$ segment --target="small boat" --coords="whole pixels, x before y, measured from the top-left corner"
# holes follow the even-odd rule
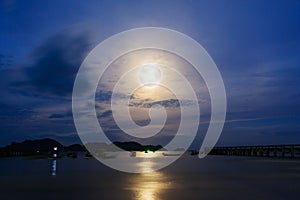
[[[110,154],[106,152],[99,152],[101,153],[96,153],[96,156],[99,158],[108,159],[112,159],[117,157],[118,156],[114,154]]]
[[[36,154],[38,155],[33,155],[29,157],[32,159],[47,159],[48,158],[47,154]]]
[[[93,156],[89,153],[88,152],[85,154],[85,158],[88,159],[93,158]]]
[[[180,153],[162,153],[164,157],[165,156],[180,156],[182,154]]]
[[[77,158],[77,154],[74,152],[69,152],[67,155],[67,157],[73,158]]]
[[[32,159],[47,159],[48,157],[47,153],[38,151],[37,151],[32,155],[29,157]]]
[[[150,153],[152,151],[150,149],[146,149],[144,153]]]
[[[136,157],[136,152],[135,151],[131,151],[130,157]]]

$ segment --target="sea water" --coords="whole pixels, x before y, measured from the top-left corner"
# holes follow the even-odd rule
[[[34,159],[23,157],[0,158],[0,200],[25,199],[32,200],[49,199],[58,200],[81,199],[87,200],[92,199],[134,199],[138,200],[179,199],[279,199],[298,199],[300,195],[300,160],[268,158],[240,157],[218,156],[208,156],[204,159],[200,159],[196,156],[185,155],[169,166],[156,172],[140,174],[131,174],[117,171],[106,166],[101,163],[94,158],[86,159],[83,154],[79,154],[77,158],[70,158],[66,157],[57,160],[41,159]],[[139,164],[143,167],[143,162]]]

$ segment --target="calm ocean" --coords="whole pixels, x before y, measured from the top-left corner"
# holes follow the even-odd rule
[[[298,199],[300,195],[300,160],[239,157],[209,156],[201,160],[194,156],[185,155],[174,163],[168,167],[153,173],[139,174],[130,174],[116,171],[109,168],[94,159],[85,159],[83,155],[79,155],[78,158],[65,158],[57,160],[39,159],[31,159],[23,157],[9,158],[0,158],[0,200],[20,199],[37,200],[45,199],[58,200],[81,199],[85,200],[94,199],[134,199],[138,200],[179,199],[265,199]]]

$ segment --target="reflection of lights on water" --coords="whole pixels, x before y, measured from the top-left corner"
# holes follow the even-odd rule
[[[137,167],[141,170],[138,170],[142,173],[149,173],[154,171],[155,170],[155,166],[154,158],[155,160],[158,156],[159,158],[159,153],[151,151],[146,150],[146,152],[138,152],[136,156],[143,160],[137,164]]]
[[[52,176],[55,176],[56,175],[57,163],[56,162],[58,161],[54,160],[53,159],[52,166]]]
[[[158,156],[158,154],[152,151],[148,150],[145,151],[147,152],[142,152],[138,154],[140,156],[138,157],[149,158],[154,158]]]
[[[57,157],[57,153],[56,153],[58,149],[59,148],[55,147],[52,149],[54,150],[53,157],[56,158]]]
[[[150,173],[154,170],[153,167],[154,163],[150,160],[152,158],[147,157],[149,158],[145,157],[143,161],[139,163],[138,167],[142,168],[141,169],[141,172],[144,173]]]
[[[153,171],[154,169],[155,164],[154,159],[158,158],[160,154],[157,152],[152,152],[146,153],[142,152],[138,152],[140,158],[144,159],[140,162],[139,162],[138,166],[141,170],[141,174],[134,175],[130,177],[129,185],[126,189],[133,191],[134,195],[134,199],[139,200],[157,200],[162,199],[161,194],[164,190],[169,189],[171,188],[172,184],[172,183],[168,181],[166,176],[161,172],[155,171]]]
[[[172,188],[171,187],[171,183],[167,181],[166,182],[166,177],[163,173],[159,172],[153,172],[151,173],[147,173],[134,176],[131,180],[131,185],[128,189],[134,191],[134,199],[139,200],[158,200],[162,198],[161,193],[166,189]]]

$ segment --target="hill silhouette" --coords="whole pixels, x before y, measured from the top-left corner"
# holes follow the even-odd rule
[[[42,152],[47,153],[53,152],[55,146],[58,152],[79,151],[87,151],[86,147],[80,144],[73,144],[69,146],[65,146],[53,139],[45,138],[46,139],[30,140],[26,140],[22,142],[12,142],[11,144],[4,147],[0,148],[0,157],[11,156],[22,156],[35,155]],[[151,151],[164,150],[161,145],[142,145],[136,142],[114,142],[110,144],[102,143],[88,143],[85,145],[89,148],[98,150],[103,151],[118,151],[122,149],[126,151]],[[117,145],[120,149],[116,148]]]

